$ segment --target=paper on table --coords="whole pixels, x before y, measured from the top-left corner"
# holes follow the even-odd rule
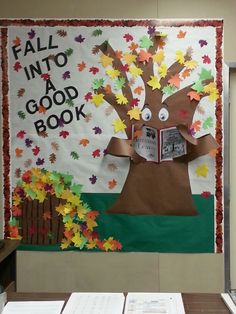
[[[8,302],[4,308],[2,314],[60,314],[64,304],[64,301],[15,301],[13,302]]]
[[[124,295],[121,293],[72,293],[70,297],[62,314],[82,314],[80,313],[87,314],[120,314],[123,312],[124,302]]]
[[[179,293],[128,293],[126,300],[125,310],[124,314],[139,314],[143,313],[148,314],[158,313],[167,314],[185,314],[185,312],[181,294]]]
[[[228,293],[221,293],[221,296],[228,308],[232,314],[236,314],[236,306],[232,299],[231,298]]]

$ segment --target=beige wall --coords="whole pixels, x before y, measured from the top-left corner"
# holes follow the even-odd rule
[[[220,254],[172,254],[144,253],[82,253],[68,252],[64,253],[30,252],[19,251],[17,255],[17,287],[19,291],[69,291],[73,290],[90,291],[184,291],[217,292],[224,290],[224,256]],[[24,0],[20,1],[6,0],[0,0],[0,17],[49,17],[66,18],[70,17],[81,18],[195,18],[224,18],[225,28],[225,61],[236,61],[236,42],[235,38],[236,20],[235,16],[236,0],[200,0],[196,1],[182,0],[134,0],[124,1],[102,0],[98,1],[92,0],[72,0],[66,1],[62,0],[40,1]],[[231,143],[230,148],[231,164],[231,226],[231,274],[232,286],[236,288],[236,269],[232,266],[236,264],[236,233],[233,229],[236,216],[233,209],[236,203],[236,195],[233,191],[236,185],[236,168],[234,163],[236,152],[236,126],[233,125],[236,114],[236,91],[236,76],[234,72],[231,76],[231,84],[235,87],[231,94]]]

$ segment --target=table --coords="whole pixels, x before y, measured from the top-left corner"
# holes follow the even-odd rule
[[[5,239],[3,248],[0,249],[0,283],[6,291],[11,290],[15,291],[16,270],[16,250],[21,241],[16,240],[13,240]]]
[[[222,300],[220,294],[191,293],[183,293],[182,295],[186,314],[229,314],[230,312]],[[53,300],[63,300],[67,301],[71,293],[22,293],[10,292],[7,296],[8,301],[31,301],[29,300],[37,301],[48,300],[46,301]]]

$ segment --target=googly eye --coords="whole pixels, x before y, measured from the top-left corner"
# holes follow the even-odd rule
[[[142,112],[142,119],[145,121],[149,121],[151,119],[152,115],[152,114],[149,108],[145,108]]]
[[[169,117],[169,113],[167,109],[166,108],[162,108],[159,112],[158,114],[158,118],[162,121],[166,121]]]

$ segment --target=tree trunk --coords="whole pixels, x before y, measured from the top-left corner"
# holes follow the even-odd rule
[[[161,215],[184,216],[192,216],[197,214],[193,200],[190,185],[188,171],[188,163],[175,161],[166,161],[159,164],[151,162],[144,162],[137,164],[131,162],[128,175],[120,196],[114,205],[106,211],[111,214],[150,215]]]

